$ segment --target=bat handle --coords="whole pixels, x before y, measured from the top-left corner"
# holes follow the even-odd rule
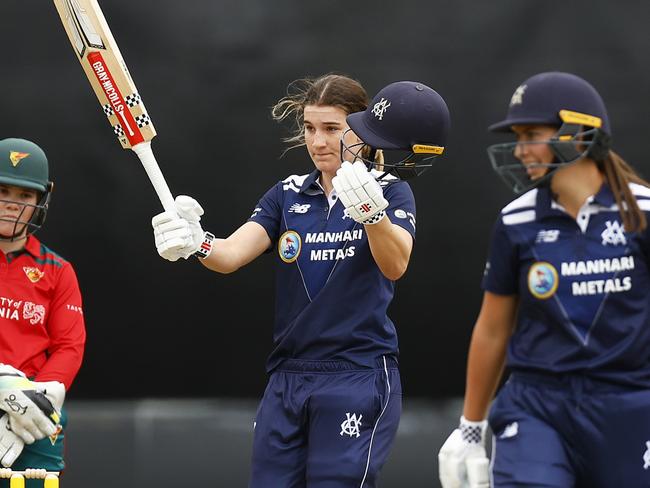
[[[162,204],[165,211],[176,213],[174,199],[162,173],[151,148],[151,141],[146,141],[133,146],[132,149],[137,155],[141,162]]]

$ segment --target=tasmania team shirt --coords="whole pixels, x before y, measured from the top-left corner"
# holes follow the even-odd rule
[[[398,346],[394,323],[387,317],[387,309],[393,297],[395,284],[382,274],[371,255],[364,226],[354,221],[347,213],[333,191],[329,201],[318,182],[319,171],[306,175],[292,175],[275,185],[262,197],[249,220],[262,225],[273,243],[272,251],[277,266],[274,335],[274,348],[267,362],[267,368],[270,372],[286,358],[297,358],[315,360],[346,360],[365,366],[374,367],[374,358],[384,354],[397,354]],[[415,236],[415,204],[413,194],[407,183],[393,179],[390,184],[382,183],[385,197],[389,203],[387,214],[391,221]]]
[[[650,387],[650,279],[648,265],[650,246],[650,232],[633,233],[625,232],[614,197],[608,186],[604,184],[599,192],[588,199],[575,220],[552,198],[548,187],[533,189],[512,202],[503,209],[495,225],[483,287],[493,293],[507,295],[518,294],[520,302],[516,328],[509,343],[508,364],[511,368],[559,373],[578,372],[609,382],[646,388]],[[650,189],[636,184],[630,184],[641,210],[650,211]]]
[[[81,365],[85,340],[85,330],[81,296],[75,272],[71,264],[40,243],[34,236],[29,236],[23,251],[6,255],[0,251],[0,362],[10,364],[37,381],[61,381],[68,389]]]

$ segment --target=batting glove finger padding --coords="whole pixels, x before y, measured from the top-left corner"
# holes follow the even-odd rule
[[[172,212],[164,212],[153,217],[152,222],[156,247],[160,256],[170,261],[175,261],[181,258],[187,259],[190,256],[202,245],[204,233],[198,221],[200,219],[195,212],[199,210],[195,208],[192,218],[197,218],[193,222]]]
[[[200,204],[192,197],[184,195],[180,195],[176,197],[175,202],[176,210],[181,217],[191,222],[200,222],[200,217],[204,214],[204,210]]]
[[[489,488],[489,460],[486,455],[485,444],[486,421],[476,422],[471,422],[462,417],[459,428],[455,429],[443,445],[438,454],[439,476],[442,488]]]
[[[0,461],[2,465],[7,468],[12,466],[14,462],[22,452],[24,445],[24,441],[16,434],[11,429],[8,414],[4,414],[0,419]]]
[[[358,161],[353,164],[344,160],[332,182],[334,187],[341,201],[351,218],[362,224],[373,224],[379,222],[385,215],[384,211],[388,206],[388,201],[384,198],[382,188],[363,163]]]

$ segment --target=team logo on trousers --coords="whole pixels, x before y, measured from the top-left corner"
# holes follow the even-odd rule
[[[553,265],[547,262],[536,262],[531,267],[528,274],[528,286],[532,295],[540,299],[546,299],[552,296],[557,290],[559,280],[557,271]]]
[[[298,258],[301,248],[301,239],[299,234],[293,230],[285,231],[280,238],[278,244],[278,250],[280,258],[287,263],[292,263]]]
[[[358,416],[355,414],[346,413],[346,419],[342,422],[340,436],[348,435],[350,437],[356,436],[356,438],[360,437],[360,428],[362,424],[361,420],[363,415]]]
[[[644,465],[644,469],[647,470],[650,468],[650,441],[646,441],[646,450],[643,456]]]

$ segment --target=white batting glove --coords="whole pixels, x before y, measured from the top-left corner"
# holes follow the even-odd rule
[[[485,444],[485,435],[488,421],[472,422],[461,416],[459,428],[455,429],[443,445],[438,454],[439,474],[440,481],[443,488],[489,488],[489,460],[486,455]]]
[[[351,218],[358,222],[366,225],[377,223],[385,217],[385,210],[390,203],[384,198],[382,188],[362,162],[358,161],[352,163],[344,161],[332,181],[334,187],[341,201]]]
[[[181,195],[175,198],[176,213],[164,212],[153,217],[152,222],[157,250],[160,256],[170,261],[175,261],[181,258],[186,259],[198,252],[200,257],[207,257],[211,248],[211,243],[214,237],[211,233],[204,232],[200,224],[200,219],[204,212],[200,204],[194,199],[188,196]]]
[[[0,408],[8,414],[11,429],[16,435],[20,436],[25,443],[30,444],[45,437],[55,435],[60,430],[60,410],[53,405],[52,400],[46,394],[46,390],[39,387],[25,377],[23,373],[8,365],[0,364]]]
[[[9,414],[3,414],[0,418],[0,461],[2,465],[7,468],[11,467],[12,465],[22,452],[24,445],[24,441],[10,429]]]

